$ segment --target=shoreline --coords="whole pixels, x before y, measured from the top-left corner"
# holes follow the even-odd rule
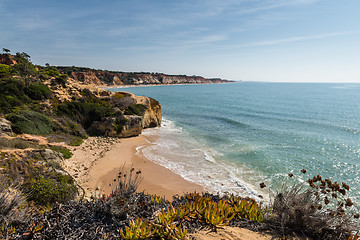
[[[140,170],[142,179],[137,191],[157,195],[165,198],[171,202],[173,195],[182,195],[188,192],[204,192],[203,187],[192,182],[186,180],[172,171],[149,160],[142,155],[137,153],[137,148],[143,146],[150,144],[144,136],[140,135],[136,137],[116,139],[112,138],[91,137],[85,140],[81,146],[72,148],[73,153],[73,157],[64,161],[64,167],[76,180],[80,186],[84,188],[86,198],[96,195],[102,194],[109,195],[114,187],[114,178],[116,180],[120,171],[124,168],[128,172],[132,167],[136,171]]]
[[[212,83],[185,83],[167,84],[146,84],[140,85],[142,84],[136,85],[111,85],[113,86],[105,85],[95,85],[95,86],[100,88],[106,90],[117,88],[123,88],[140,87],[145,87],[162,86],[170,86],[187,85],[196,85],[213,84],[224,84],[235,83],[239,83],[242,81],[234,81],[230,82]]]

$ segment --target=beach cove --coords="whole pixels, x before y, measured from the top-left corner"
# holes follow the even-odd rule
[[[258,187],[261,182],[265,182],[273,192],[279,190],[289,173],[293,173],[298,180],[304,182],[310,177],[319,174],[337,181],[348,183],[351,187],[349,194],[355,201],[355,206],[360,207],[360,190],[359,139],[360,119],[359,84],[274,83],[260,83],[244,82],[240,83],[141,87],[127,88],[126,91],[139,95],[143,95],[157,99],[162,104],[163,114],[162,127],[144,131],[143,135],[149,137],[156,136],[152,144],[138,150],[152,161],[166,167],[186,179],[200,185],[207,191],[215,193],[233,193],[261,200],[258,196],[267,194]],[[109,91],[123,91],[123,88],[113,88]],[[305,168],[308,174],[301,174],[300,170]]]
[[[144,136],[141,135],[136,137],[119,139],[96,137],[90,137],[84,141],[82,145],[78,147],[73,147],[73,158],[64,161],[65,169],[76,179],[78,183],[86,192],[86,197],[98,194],[102,194],[109,195],[115,186],[114,181],[123,168],[127,172],[133,167],[136,171],[140,169],[143,179],[139,186],[138,191],[156,195],[171,200],[174,195],[182,195],[189,192],[204,192],[203,188],[196,184],[188,181],[166,168],[156,164],[146,158],[137,152],[137,148],[149,145],[149,143]]]

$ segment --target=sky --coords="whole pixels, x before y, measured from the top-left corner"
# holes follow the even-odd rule
[[[106,70],[138,72],[159,72],[169,74],[199,75],[209,78],[250,81],[299,82],[360,82],[360,0],[354,0],[165,0],[106,0],[102,1],[84,0],[64,0],[60,1],[42,0],[0,0],[0,47],[10,49],[12,53],[25,52],[30,55],[33,63],[43,65],[80,66]]]

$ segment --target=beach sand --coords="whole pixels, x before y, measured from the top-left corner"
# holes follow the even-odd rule
[[[145,145],[150,144],[143,135],[136,137],[121,139],[97,137],[88,137],[80,147],[72,147],[73,155],[71,159],[64,160],[63,167],[76,179],[78,183],[86,192],[86,199],[94,195],[107,194],[111,193],[112,185],[123,167],[128,170],[135,167],[135,171],[140,170],[143,179],[137,191],[153,194],[164,197],[171,202],[173,196],[177,194],[181,195],[188,192],[202,192],[205,190],[200,186],[187,180],[165,168],[150,161],[143,156],[137,153],[136,148]],[[230,227],[224,227],[216,233],[207,230],[203,230],[190,234],[192,239],[210,240],[221,239],[227,240],[278,239],[271,235],[254,232],[247,229]]]
[[[80,147],[73,147],[73,157],[64,162],[64,167],[70,174],[74,176],[78,183],[85,189],[87,198],[94,194],[109,194],[114,186],[114,179],[116,179],[123,166],[125,170],[129,171],[133,167],[135,171],[140,170],[143,178],[137,191],[142,191],[164,197],[168,200],[172,200],[172,196],[177,194],[181,195],[188,192],[204,192],[203,188],[196,184],[188,181],[167,169],[150,161],[140,154],[136,154],[136,147],[150,144],[143,135],[136,137],[120,139],[93,137],[87,138]]]

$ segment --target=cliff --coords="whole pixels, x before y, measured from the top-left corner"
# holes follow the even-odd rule
[[[17,63],[16,60],[15,60],[13,55],[7,54],[0,54],[0,64],[3,64],[7,65],[12,66]]]
[[[117,138],[122,138],[136,136],[140,134],[144,128],[160,126],[162,115],[160,103],[152,98],[137,96],[127,92],[115,93],[88,84],[84,84],[59,72],[56,67],[34,65],[30,60],[30,56],[23,52],[15,55],[7,54],[0,54],[0,81],[1,85],[0,100],[0,226],[4,227],[3,209],[4,197],[20,195],[25,192],[24,201],[32,201],[39,205],[46,206],[52,205],[58,202],[65,203],[78,197],[82,189],[75,180],[63,167],[64,160],[72,157],[70,149],[74,146],[78,146],[89,136],[97,136],[109,143]],[[10,216],[10,221],[19,222]],[[0,230],[0,240],[4,231]],[[11,194],[6,191],[11,188]],[[12,189],[16,185],[19,189]],[[10,200],[10,205],[14,205]]]
[[[57,67],[61,72],[67,74],[74,79],[84,84],[107,85],[137,85],[160,84],[196,84],[219,83],[223,83],[232,82],[227,80],[223,80],[219,78],[215,78],[209,79],[199,76],[174,75],[170,75],[159,73],[145,73],[141,72],[137,73],[121,72],[117,72],[100,70],[96,70],[87,68],[69,67]]]
[[[85,74],[83,81],[79,81],[81,73],[73,73],[74,79],[65,74],[61,74],[56,67],[35,65],[31,63],[29,54],[24,53],[16,53],[16,55],[6,54],[0,54],[0,61],[2,66],[0,73],[0,78],[2,82],[2,90],[0,94],[0,117],[5,116],[11,123],[12,129],[7,129],[4,119],[4,132],[14,130],[15,133],[42,134],[46,135],[55,133],[73,137],[86,137],[86,133],[90,135],[116,137],[129,137],[139,135],[143,128],[161,126],[161,106],[156,100],[146,97],[139,97],[129,93],[113,93],[93,85],[104,85],[101,79],[110,79],[113,84],[123,83],[117,76],[103,71],[89,72]]]
[[[83,121],[82,125],[88,134],[95,136],[118,137],[127,137],[136,136],[140,134],[144,128],[156,127],[161,125],[162,113],[161,106],[159,102],[149,97],[141,96],[137,96],[133,94],[125,92],[118,92],[114,93],[106,90],[89,85],[80,84],[73,79],[69,78],[65,85],[61,84],[53,84],[51,79],[45,82],[52,91],[54,95],[59,101],[60,111],[75,121],[78,119],[92,119],[86,123]],[[108,107],[111,114],[102,115],[96,118],[86,115],[93,114],[93,110],[88,112],[83,112],[81,109],[86,106],[82,103],[93,104],[101,103],[103,109]],[[81,104],[81,108],[77,107],[73,110],[75,104]],[[77,98],[77,101],[72,100]],[[79,116],[75,117],[77,113]]]

